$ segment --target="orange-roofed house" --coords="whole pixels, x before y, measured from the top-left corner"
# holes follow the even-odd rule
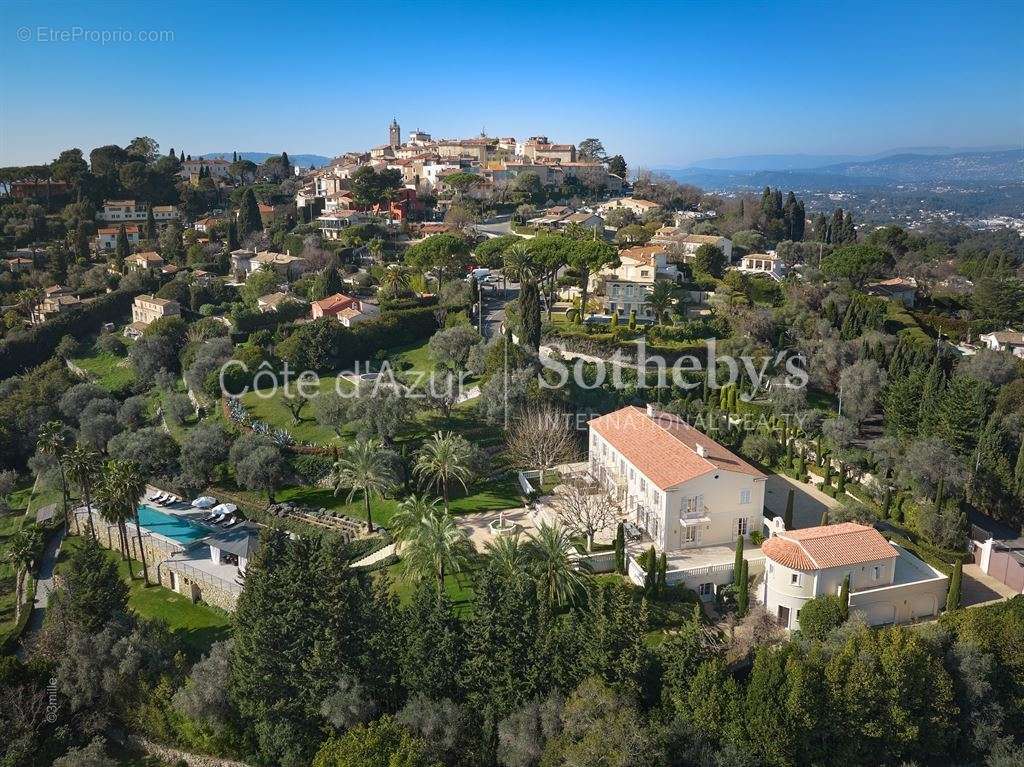
[[[652,545],[668,557],[666,580],[669,584],[684,583],[710,600],[719,586],[732,582],[735,540],[762,529],[766,475],[679,417],[652,409],[629,406],[589,421],[589,473],[615,496],[629,529],[630,577],[642,583],[643,577],[635,558]],[[759,573],[764,560],[756,546],[746,545],[750,575]]]
[[[807,602],[822,595],[840,595],[845,580],[849,578],[849,610],[863,613],[869,625],[904,623],[937,615],[946,597],[948,579],[944,574],[920,560],[908,551],[891,543],[877,530],[871,526],[850,522],[786,531],[779,517],[769,525],[770,536],[760,548],[765,558],[765,576],[760,588],[760,599],[784,629],[799,629],[799,612]]]
[[[361,299],[339,293],[311,303],[311,312],[313,320],[324,317],[334,317],[346,327],[350,327],[363,321],[379,317],[379,308],[375,305]]]

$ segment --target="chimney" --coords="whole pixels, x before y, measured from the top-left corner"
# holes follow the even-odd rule
[[[697,455],[703,458],[707,458],[707,453],[706,449],[703,444],[697,443],[695,449]]]
[[[651,404],[646,404],[646,415],[651,418],[655,417],[656,412],[654,406]]]

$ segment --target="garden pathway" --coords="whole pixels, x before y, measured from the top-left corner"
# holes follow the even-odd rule
[[[396,549],[396,544],[389,544],[361,559],[348,565],[351,567],[366,567],[382,560],[395,553]]]
[[[35,633],[42,627],[49,598],[53,589],[54,571],[61,546],[65,536],[66,528],[62,525],[55,534],[50,537],[45,547],[39,563],[35,595],[32,611],[23,633],[18,654],[21,657],[28,638]]]

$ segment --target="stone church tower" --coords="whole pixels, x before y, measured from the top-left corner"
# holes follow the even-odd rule
[[[391,148],[398,148],[401,143],[401,132],[400,127],[395,118],[394,117],[389,127],[389,144]]]

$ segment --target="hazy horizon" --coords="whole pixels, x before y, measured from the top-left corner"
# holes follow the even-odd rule
[[[631,167],[684,167],[705,159],[754,155],[873,155],[900,147],[1020,145],[1024,130],[1024,68],[1015,48],[1024,31],[1024,20],[1009,3],[973,7],[968,15],[957,5],[867,7],[816,3],[607,7],[578,24],[586,6],[493,5],[460,15],[459,4],[395,4],[389,8],[390,23],[374,36],[338,35],[346,29],[373,29],[381,14],[372,6],[315,7],[316,24],[292,11],[186,2],[172,9],[148,1],[121,7],[57,3],[42,6],[21,0],[0,7],[0,165],[50,162],[64,148],[90,149],[144,135],[195,156],[232,150],[331,156],[384,143],[390,118],[397,117],[405,133],[417,128],[445,137],[542,134],[569,143],[596,135],[610,153],[624,155]],[[524,24],[530,35],[508,33]]]

